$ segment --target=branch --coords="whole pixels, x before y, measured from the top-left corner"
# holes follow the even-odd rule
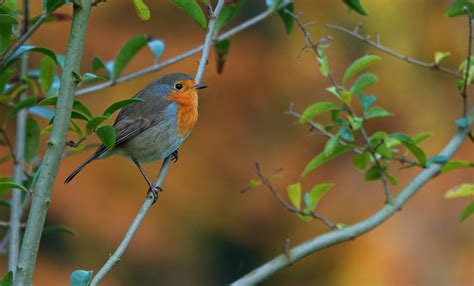
[[[39,245],[50,200],[55,178],[56,178],[59,165],[65,147],[67,134],[72,108],[76,86],[74,74],[79,72],[87,27],[91,6],[91,0],[82,0],[80,5],[74,5],[73,12],[73,16],[68,46],[65,58],[65,63],[60,82],[59,97],[56,106],[56,110],[51,137],[48,141],[47,148],[44,158],[41,165],[41,169],[34,194],[21,249],[20,256],[14,283],[14,286],[31,285],[36,262]]]
[[[420,172],[400,193],[394,200],[392,204],[387,204],[372,216],[358,223],[343,229],[323,234],[307,241],[289,250],[284,254],[278,256],[250,272],[230,285],[234,286],[255,285],[264,280],[285,267],[293,264],[304,257],[308,255],[331,246],[354,239],[368,232],[381,224],[401,209],[416,192],[428,182],[435,177],[441,172],[442,164],[433,163],[426,169]],[[459,129],[439,155],[451,158],[459,149],[470,129],[469,126],[465,128]],[[474,105],[468,115],[470,125],[474,120]]]
[[[401,60],[427,69],[436,70],[440,71],[457,78],[463,77],[456,71],[442,66],[433,62],[432,63],[426,62],[401,54],[382,45],[381,45],[379,41],[372,41],[369,37],[359,34],[358,30],[362,25],[357,25],[355,29],[351,30],[335,25],[330,24],[326,24],[325,27],[329,29],[339,31],[349,35],[354,38],[359,40],[381,51]]]
[[[112,81],[103,82],[103,83],[80,89],[76,93],[77,96],[82,95],[104,89],[112,86],[116,84],[128,81],[142,76],[148,74],[158,71],[166,67],[181,61],[194,55],[200,52],[204,49],[204,44],[187,51],[179,55],[169,59],[160,63],[154,64],[148,67],[138,71],[125,76],[119,77]],[[268,8],[267,10],[256,16],[246,21],[224,33],[220,35],[215,39],[219,41],[230,38],[239,33],[264,20],[273,14]],[[292,1],[289,0],[283,0],[279,7],[283,7]]]
[[[47,18],[48,16],[46,12],[43,12],[41,15],[31,28],[19,38],[19,39],[8,51],[4,53],[0,60],[0,66],[4,64],[15,52],[17,50],[26,42],[41,25]]]
[[[152,205],[154,201],[153,197],[150,193],[145,200],[141,208],[118,247],[93,278],[89,286],[97,286],[106,275],[120,259],[123,254],[124,253],[142,221]],[[204,42],[201,56],[195,78],[196,83],[200,83],[204,72],[215,32],[215,23],[218,16],[224,5],[225,0],[219,0],[214,11],[210,5],[209,7],[210,13],[210,17],[207,31]],[[171,155],[164,159],[164,160],[156,181],[155,186],[160,187],[162,184],[166,176],[171,163]]]
[[[8,252],[8,270],[13,272],[15,276],[16,267],[18,263],[18,259],[20,250],[20,238],[21,234],[20,225],[20,220],[23,212],[22,201],[22,191],[18,189],[14,189],[11,194],[10,209],[10,222]],[[16,122],[16,127],[15,160],[13,172],[13,178],[15,183],[22,185],[24,178],[24,152],[26,141],[26,124],[28,111],[25,109],[21,109],[17,115]],[[28,30],[29,14],[29,0],[24,0],[23,2],[24,18],[23,16],[22,38],[27,39],[26,35],[31,31]],[[25,53],[21,56],[20,71],[19,77],[21,81],[27,75],[29,58],[27,53]],[[26,98],[27,92],[25,91],[20,94],[19,100],[22,101]]]
[[[467,113],[467,97],[468,83],[470,76],[471,63],[472,49],[472,16],[468,8],[466,6],[462,8],[464,9],[462,10],[466,13],[468,20],[468,43],[466,69],[464,77],[463,88],[461,94],[463,101],[463,114],[462,112],[463,117],[465,117]]]
[[[310,213],[305,212],[302,210],[294,207],[285,200],[280,194],[273,186],[268,178],[262,174],[260,166],[258,162],[256,162],[255,167],[257,175],[262,183],[262,184],[266,186],[277,200],[282,205],[290,212],[304,216],[309,216],[315,219],[319,220],[325,224],[331,229],[335,229],[337,228],[336,224],[335,224],[325,217],[316,213],[313,211]]]

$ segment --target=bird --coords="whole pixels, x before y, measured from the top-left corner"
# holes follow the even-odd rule
[[[148,177],[141,164],[157,161],[172,155],[173,162],[178,160],[178,149],[190,133],[198,118],[198,91],[209,86],[203,84],[199,84],[189,75],[182,73],[169,73],[152,82],[136,94],[133,98],[141,99],[141,102],[135,102],[122,108],[117,116],[113,126],[116,133],[116,139],[113,148],[109,149],[103,144],[81,164],[65,179],[64,184],[68,183],[92,161],[106,158],[112,155],[120,155],[129,158],[137,167],[149,186],[148,193],[152,194],[154,203],[158,198],[158,192],[162,191],[161,187],[154,185]]]

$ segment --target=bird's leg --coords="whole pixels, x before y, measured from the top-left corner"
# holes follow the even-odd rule
[[[148,193],[151,193],[153,197],[153,204],[156,202],[159,196],[160,195],[158,195],[160,191],[163,191],[161,187],[157,186],[156,186],[151,182],[146,173],[140,164],[137,160],[132,159],[135,164],[138,168],[145,179],[149,187]]]
[[[178,160],[178,149],[174,151],[171,155],[171,159],[173,163],[176,163]]]

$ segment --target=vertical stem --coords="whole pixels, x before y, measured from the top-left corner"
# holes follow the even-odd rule
[[[14,286],[28,286],[32,284],[32,279],[45,220],[51,197],[52,190],[66,142],[66,137],[70,120],[76,85],[76,80],[74,74],[79,72],[85,38],[92,0],[81,0],[80,5],[74,4],[72,21],[69,41],[66,55],[64,68],[61,77],[61,81],[52,132],[43,161],[40,168],[40,173],[35,190],[22,244],[16,276],[14,280]]]
[[[14,275],[18,261],[19,250],[20,244],[20,222],[22,211],[22,205],[21,200],[22,194],[20,190],[13,189],[10,204],[10,228],[6,235],[9,235],[8,248],[8,270],[13,272]],[[24,152],[26,137],[26,130],[27,110],[23,109],[17,114],[16,123],[15,164],[13,172],[14,182],[18,184],[23,184]],[[22,29],[22,35],[26,34],[28,30],[29,12],[29,0],[23,0],[23,9],[24,13]],[[22,56],[20,66],[20,81],[26,76],[28,68],[28,54],[24,53]],[[19,97],[20,101],[27,97],[27,92],[22,92]]]

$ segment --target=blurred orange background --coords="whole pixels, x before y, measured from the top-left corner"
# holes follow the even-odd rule
[[[252,164],[258,160],[267,174],[282,166],[282,179],[274,182],[283,194],[287,184],[301,181],[305,190],[320,182],[335,182],[335,186],[320,203],[318,212],[336,222],[353,224],[369,216],[383,206],[384,198],[381,183],[364,183],[363,175],[354,169],[349,155],[341,156],[302,180],[300,175],[307,162],[324,147],[325,139],[317,136],[308,136],[308,128],[294,123],[294,119],[284,114],[292,101],[299,112],[312,102],[334,99],[324,90],[330,83],[319,74],[313,52],[307,51],[298,56],[305,40],[297,26],[289,37],[277,15],[233,37],[224,73],[219,76],[215,70],[215,59],[212,53],[203,81],[211,86],[200,94],[200,120],[192,134],[180,149],[179,162],[173,165],[163,187],[164,191],[143,222],[122,260],[104,280],[103,285],[220,285],[227,284],[282,252],[284,241],[289,238],[291,247],[328,230],[318,221],[304,223],[281,207],[268,190],[262,188],[240,193],[250,179],[255,177]],[[379,33],[383,44],[401,53],[430,62],[435,51],[449,51],[453,54],[442,63],[454,69],[466,56],[467,26],[465,17],[449,19],[443,14],[453,1],[411,0],[362,0],[369,13],[367,18],[348,11],[341,1],[302,0],[294,2],[304,21],[316,21],[309,29],[316,40],[328,33],[334,37],[326,51],[335,76],[340,79],[345,68],[355,59],[369,52],[382,56],[384,60],[372,68],[381,80],[368,92],[378,95],[377,104],[396,114],[393,118],[379,119],[369,125],[370,130],[399,131],[414,135],[428,130],[435,135],[423,144],[428,155],[434,155],[444,146],[455,131],[455,120],[461,115],[461,100],[455,88],[455,79],[445,74],[420,68],[392,58],[342,34],[324,29],[325,22],[352,28],[359,22],[364,24],[364,33]],[[464,182],[473,182],[473,169],[449,173],[429,183],[390,220],[371,232],[355,240],[315,253],[273,276],[262,285],[474,285],[474,217],[459,223],[459,213],[469,203],[468,199],[446,200],[442,197],[448,189]],[[46,225],[66,225],[75,231],[76,235],[54,234],[43,237],[34,285],[67,285],[71,271],[77,269],[98,270],[120,241],[144,199],[147,188],[136,167],[123,158],[111,158],[91,164],[70,185],[63,185],[63,180],[92,150],[68,157],[61,164]],[[163,59],[174,56],[202,43],[204,32],[186,15],[167,1],[145,1],[153,13],[149,22],[141,22],[135,14],[132,1],[108,1],[94,8],[89,25],[82,67],[82,72],[91,71],[92,57],[111,60],[125,41],[142,32],[161,39],[167,44]],[[95,114],[99,114],[112,102],[130,97],[152,80],[168,72],[196,73],[198,55],[163,70],[80,98]],[[65,54],[70,22],[46,23],[31,39],[32,44],[46,46],[61,54]],[[266,9],[264,1],[248,0],[232,27]],[[124,72],[136,71],[151,64],[153,60],[149,51],[142,51]],[[411,180],[418,170],[394,171],[400,180],[396,193]],[[474,161],[473,145],[467,140],[455,158]],[[147,173],[156,174],[161,163],[146,165]],[[11,164],[2,164],[0,170],[1,175],[11,174]],[[37,1],[31,11],[39,13],[41,4]],[[60,12],[71,13],[71,8],[66,6]],[[8,218],[7,210],[2,210],[4,221]],[[6,270],[5,254],[0,263]],[[39,59],[33,56],[33,66],[37,66]]]

